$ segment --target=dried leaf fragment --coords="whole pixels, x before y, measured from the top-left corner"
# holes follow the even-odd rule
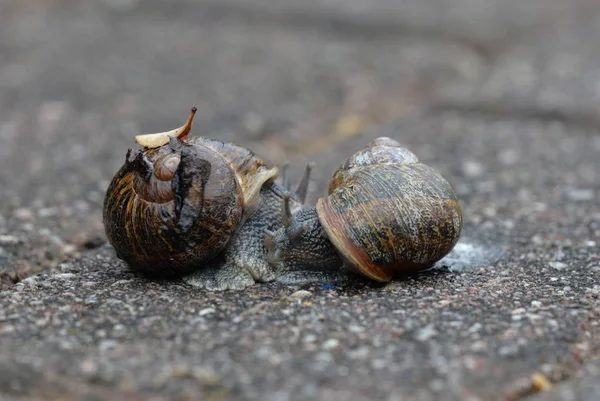
[[[140,135],[136,136],[135,139],[138,144],[146,148],[157,148],[165,145],[169,143],[172,137],[176,137],[182,140],[187,137],[192,128],[192,124],[197,108],[193,107],[191,110],[187,120],[184,125],[176,129],[170,131],[159,133]]]

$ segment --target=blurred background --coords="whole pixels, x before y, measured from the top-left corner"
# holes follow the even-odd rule
[[[311,190],[312,200],[323,194],[334,167],[374,136],[387,134],[401,141],[450,179],[467,207],[484,203],[498,187],[481,177],[490,167],[486,164],[503,150],[503,138],[511,137],[516,145],[502,153],[498,162],[501,169],[520,161],[518,131],[497,126],[489,136],[479,125],[461,120],[422,120],[420,115],[451,110],[559,118],[595,127],[600,88],[597,67],[600,34],[596,1],[581,0],[245,0],[0,0],[0,153],[2,261],[5,283],[104,243],[101,214],[104,192],[136,135],[172,129],[182,124],[191,106],[199,107],[193,133],[246,145],[274,165],[290,159],[296,180],[308,160],[318,161]],[[594,149],[583,143],[563,138],[569,147]],[[481,210],[470,214],[468,222],[481,223]],[[584,176],[592,180],[593,166],[588,166]],[[408,128],[398,128],[397,122],[409,121]],[[574,196],[590,197],[584,190]]]
[[[223,400],[233,393],[238,399],[291,400],[515,400],[556,401],[599,398],[600,190],[600,1],[589,0],[0,0],[0,399],[108,400]],[[308,160],[316,161],[309,202],[324,194],[333,171],[343,160],[377,136],[392,136],[445,176],[455,188],[464,211],[464,230],[458,248],[476,255],[460,269],[438,269],[380,286],[358,282],[331,289],[318,285],[296,288],[261,283],[242,292],[210,293],[176,282],[157,282],[131,274],[106,244],[102,220],[103,194],[137,135],[180,127],[192,106],[198,107],[193,133],[242,144],[275,166],[289,159],[296,183]]]

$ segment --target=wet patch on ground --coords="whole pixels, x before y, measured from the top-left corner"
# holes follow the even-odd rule
[[[467,240],[460,240],[449,254],[435,264],[433,268],[447,268],[452,271],[460,271],[493,265],[502,259],[506,254],[506,248],[499,245],[490,246],[478,245]]]

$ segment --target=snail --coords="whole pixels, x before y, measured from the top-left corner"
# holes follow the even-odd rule
[[[185,124],[179,128],[169,132],[136,136],[136,142],[144,147],[141,151],[128,150],[124,164],[114,176],[107,190],[104,202],[103,219],[107,238],[119,257],[133,269],[150,275],[181,276],[189,284],[214,290],[244,288],[258,281],[270,281],[274,279],[274,271],[267,261],[263,230],[278,230],[282,225],[281,205],[284,200],[293,211],[301,207],[305,200],[312,164],[308,165],[296,192],[290,192],[287,164],[279,177],[278,167],[268,167],[264,161],[251,151],[235,144],[206,138],[189,136],[197,108],[193,108]]]
[[[336,282],[347,278],[350,271],[379,282],[387,282],[397,273],[414,272],[428,268],[448,254],[460,238],[462,223],[462,211],[452,187],[439,172],[418,160],[417,156],[394,140],[387,137],[379,137],[349,158],[335,173],[329,187],[328,196],[318,199],[316,206],[305,208],[291,215],[289,204],[283,203],[284,226],[276,231],[265,230],[265,240],[269,261],[277,271],[277,280],[285,284],[298,284],[308,282]]]

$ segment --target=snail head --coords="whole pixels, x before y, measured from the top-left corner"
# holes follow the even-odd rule
[[[276,270],[280,274],[286,272],[303,270],[304,271],[310,270],[321,271],[329,265],[339,266],[340,261],[336,251],[325,235],[320,224],[314,208],[305,208],[292,215],[289,214],[288,202],[284,199],[282,211],[284,222],[284,226],[274,232],[265,229],[265,246],[267,250],[267,260]]]

